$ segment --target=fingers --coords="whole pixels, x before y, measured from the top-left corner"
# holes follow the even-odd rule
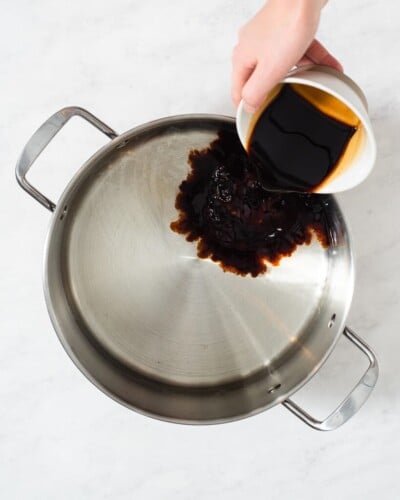
[[[232,98],[236,108],[242,98],[245,110],[250,113],[254,113],[262,104],[267,94],[287,73],[287,68],[292,67],[296,60],[289,47],[287,54],[282,51],[279,62],[273,60],[269,63],[265,60],[256,62],[247,60],[236,46],[233,56],[232,83]],[[304,54],[296,64],[299,67],[311,63],[329,66],[343,72],[343,68],[339,61],[333,57],[323,45],[318,40],[314,39]]]
[[[242,97],[244,101],[244,108],[249,113],[254,113],[262,104],[267,94],[271,89],[285,74],[285,70],[282,71],[282,74],[272,70],[268,63],[263,62],[262,64],[260,61],[244,86],[242,92]]]
[[[234,64],[232,74],[232,91],[231,89],[233,103],[237,107],[242,97],[242,91],[243,87],[250,76],[254,70],[254,66],[247,65],[241,64]]]
[[[309,58],[307,56],[303,56],[300,60],[296,65],[298,67],[304,66],[306,65],[313,64],[313,61]]]
[[[339,71],[343,72],[343,68],[340,62],[329,53],[328,50],[317,40],[315,38],[304,55],[314,63],[329,66]]]
[[[232,84],[231,91],[232,99],[234,103],[235,107],[237,107],[242,97],[242,91],[244,86],[246,82],[249,78],[254,70],[255,66],[255,61],[254,63],[247,61],[240,54],[237,48],[234,49],[232,64]]]

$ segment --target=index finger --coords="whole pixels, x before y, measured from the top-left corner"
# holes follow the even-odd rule
[[[241,99],[242,95],[242,91],[245,84],[250,77],[254,70],[255,64],[248,62],[242,57],[235,52],[235,48],[232,63],[231,91],[233,103],[237,107]]]

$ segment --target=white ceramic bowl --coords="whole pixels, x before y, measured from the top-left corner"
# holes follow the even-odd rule
[[[290,72],[282,82],[310,86],[321,90],[335,97],[348,106],[361,121],[361,134],[356,153],[351,159],[349,166],[331,180],[318,187],[314,192],[325,193],[333,193],[347,190],[361,183],[370,173],[374,165],[376,157],[376,143],[368,113],[368,107],[366,99],[362,91],[352,79],[336,70],[324,66],[311,65],[298,68]],[[249,136],[255,120],[255,116],[246,112],[241,101],[237,110],[236,123],[238,134],[243,145],[247,151]]]

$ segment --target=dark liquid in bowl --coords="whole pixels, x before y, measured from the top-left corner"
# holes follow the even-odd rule
[[[251,134],[248,145],[249,154],[256,167],[259,180],[265,189],[272,190],[307,192],[313,191],[327,179],[338,164],[357,128],[335,119],[321,111],[302,96],[289,84],[285,84],[275,98],[266,108],[257,121]],[[338,100],[332,97],[332,103]]]
[[[243,148],[235,131],[230,128],[219,131],[218,137],[207,149],[191,151],[189,157],[190,170],[186,179],[180,185],[175,205],[180,217],[169,225],[173,231],[184,235],[188,241],[197,241],[197,255],[202,258],[209,258],[218,263],[222,269],[244,276],[248,274],[254,277],[267,271],[267,263],[277,265],[282,257],[290,256],[299,245],[310,243],[314,233],[324,247],[328,246],[328,235],[326,215],[326,208],[329,204],[329,197],[325,195],[268,192],[263,189],[258,179],[254,165]]]

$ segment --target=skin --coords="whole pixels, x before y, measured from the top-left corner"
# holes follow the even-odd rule
[[[343,71],[341,64],[333,57],[321,43],[314,38],[319,24],[321,10],[328,0],[269,0],[239,31],[238,42],[233,51],[232,66],[232,98],[236,108],[242,98],[246,112],[254,113],[260,106],[269,92],[293,67],[311,63],[326,65],[334,68]]]

